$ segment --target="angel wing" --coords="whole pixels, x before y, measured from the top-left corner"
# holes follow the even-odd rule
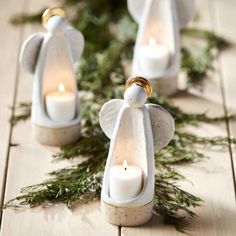
[[[32,35],[23,43],[20,54],[20,63],[23,69],[29,73],[33,74],[35,70],[36,65],[39,53],[43,40],[45,34],[43,33],[37,33]]]
[[[162,107],[158,105],[152,104],[146,104],[146,106],[149,111],[152,128],[153,134],[154,146],[155,150],[159,150],[166,146],[171,140],[174,134],[175,127],[174,120],[167,110],[166,110]]]
[[[67,29],[65,35],[69,42],[71,49],[72,54],[73,62],[77,62],[80,57],[81,57],[84,47],[84,38],[82,34],[78,31],[71,27]]]
[[[181,28],[187,25],[188,22],[194,17],[195,11],[195,5],[194,0],[176,0],[177,14],[178,14],[179,24],[180,28]]]
[[[128,3],[128,8],[129,12],[136,22],[139,23],[141,16],[142,18],[142,13],[144,8],[145,0],[128,0],[127,5]]]
[[[99,122],[102,129],[108,138],[111,138],[116,122],[118,114],[121,108],[124,103],[124,100],[122,99],[114,99],[105,103],[102,107],[99,114]]]
[[[174,0],[176,1],[176,5],[179,22],[180,27],[184,27],[192,18],[194,14],[195,10],[194,0]],[[146,0],[128,0],[128,9],[130,13],[136,22],[139,23],[140,19],[141,19],[144,6]],[[159,1],[161,0],[157,0]]]

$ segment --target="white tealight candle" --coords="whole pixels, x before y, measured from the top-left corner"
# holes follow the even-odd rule
[[[110,170],[110,181],[109,185],[110,197],[115,200],[118,201],[126,201],[135,198],[141,192],[142,188],[142,172],[141,168],[135,165],[128,165],[126,161],[125,162],[124,160],[123,165],[114,165]]]
[[[155,39],[153,38],[149,38],[149,42],[148,45],[144,45],[140,47],[139,60],[141,68],[145,73],[150,74],[151,72],[151,74],[164,71],[168,65],[169,61],[170,53],[168,48],[163,45],[157,44]]]
[[[71,91],[66,91],[64,86],[63,84],[59,84],[58,89],[58,91],[51,92],[47,94],[46,93],[45,100],[47,113],[50,119],[54,120],[55,121],[67,121],[71,120],[75,117],[76,103],[76,94]]]

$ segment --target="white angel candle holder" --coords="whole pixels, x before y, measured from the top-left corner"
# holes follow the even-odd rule
[[[174,121],[171,115],[162,107],[154,104],[145,104],[147,98],[152,92],[152,88],[148,80],[141,77],[135,77],[129,79],[126,84],[127,88],[124,95],[124,99],[114,99],[104,104],[101,109],[99,117],[100,125],[105,134],[111,139],[104,175],[101,196],[101,205],[103,214],[107,221],[115,225],[126,226],[134,226],[146,223],[152,216],[154,192],[155,171],[154,154],[155,150],[159,150],[167,145],[170,141],[174,133]]]
[[[24,43],[21,50],[20,59],[21,66],[28,72],[34,75],[32,103],[32,113],[31,118],[33,126],[33,131],[36,138],[42,144],[57,146],[68,144],[74,142],[79,138],[80,132],[80,112],[78,95],[77,91],[77,87],[73,65],[81,56],[84,46],[84,39],[82,34],[70,26],[65,18],[65,12],[61,9],[56,7],[46,10],[43,14],[42,19],[42,23],[48,32],[37,33],[30,36]]]
[[[174,94],[177,90],[177,77],[179,72],[180,62],[180,47],[179,39],[181,27],[185,26],[192,17],[194,13],[194,0],[128,0],[128,9],[133,18],[139,25],[134,52],[132,67],[132,73],[140,75],[150,80],[154,89],[161,95],[165,95],[168,96]]]

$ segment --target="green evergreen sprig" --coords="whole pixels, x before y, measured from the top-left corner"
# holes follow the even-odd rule
[[[48,201],[52,203],[64,202],[70,208],[74,207],[78,202],[87,203],[99,199],[100,195],[103,173],[109,147],[109,141],[100,128],[98,122],[98,113],[103,99],[95,99],[94,94],[82,93],[81,101],[83,118],[82,119],[83,126],[81,138],[74,144],[61,147],[61,151],[54,155],[54,160],[69,159],[81,157],[87,158],[79,164],[54,171],[49,173],[50,178],[41,183],[31,186],[22,189],[22,194],[6,203],[5,207],[19,207],[19,205],[28,205],[31,207],[47,204]],[[181,189],[178,185],[178,181],[185,178],[171,165],[178,165],[195,162],[205,157],[204,154],[196,150],[196,145],[198,145],[199,149],[209,147],[211,148],[216,146],[227,147],[228,143],[228,138],[222,137],[216,137],[210,138],[204,137],[200,137],[188,132],[183,132],[183,128],[189,125],[199,125],[199,120],[215,122],[222,121],[224,117],[212,118],[208,118],[206,114],[189,114],[170,104],[162,97],[154,96],[149,99],[152,102],[161,104],[171,111],[176,122],[177,128],[173,139],[167,147],[155,154],[155,162],[157,171],[155,181],[155,188],[154,209],[156,213],[162,216],[164,221],[174,225],[178,230],[183,231],[188,227],[188,223],[185,217],[179,215],[180,211],[192,217],[196,216],[192,208],[201,205],[201,199]],[[232,143],[236,143],[236,139],[231,139]]]
[[[18,104],[12,108],[13,112],[11,119],[10,117],[10,122],[12,125],[16,125],[18,122],[28,120],[30,118],[31,112],[31,105],[33,104],[25,102],[22,102]]]

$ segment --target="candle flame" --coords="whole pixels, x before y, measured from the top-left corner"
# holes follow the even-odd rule
[[[128,164],[126,160],[123,161],[123,166],[124,170],[127,170]]]
[[[63,84],[61,82],[58,87],[59,92],[64,92],[65,90],[65,88]]]
[[[149,39],[149,45],[153,47],[155,47],[157,44],[155,38],[151,37]]]

